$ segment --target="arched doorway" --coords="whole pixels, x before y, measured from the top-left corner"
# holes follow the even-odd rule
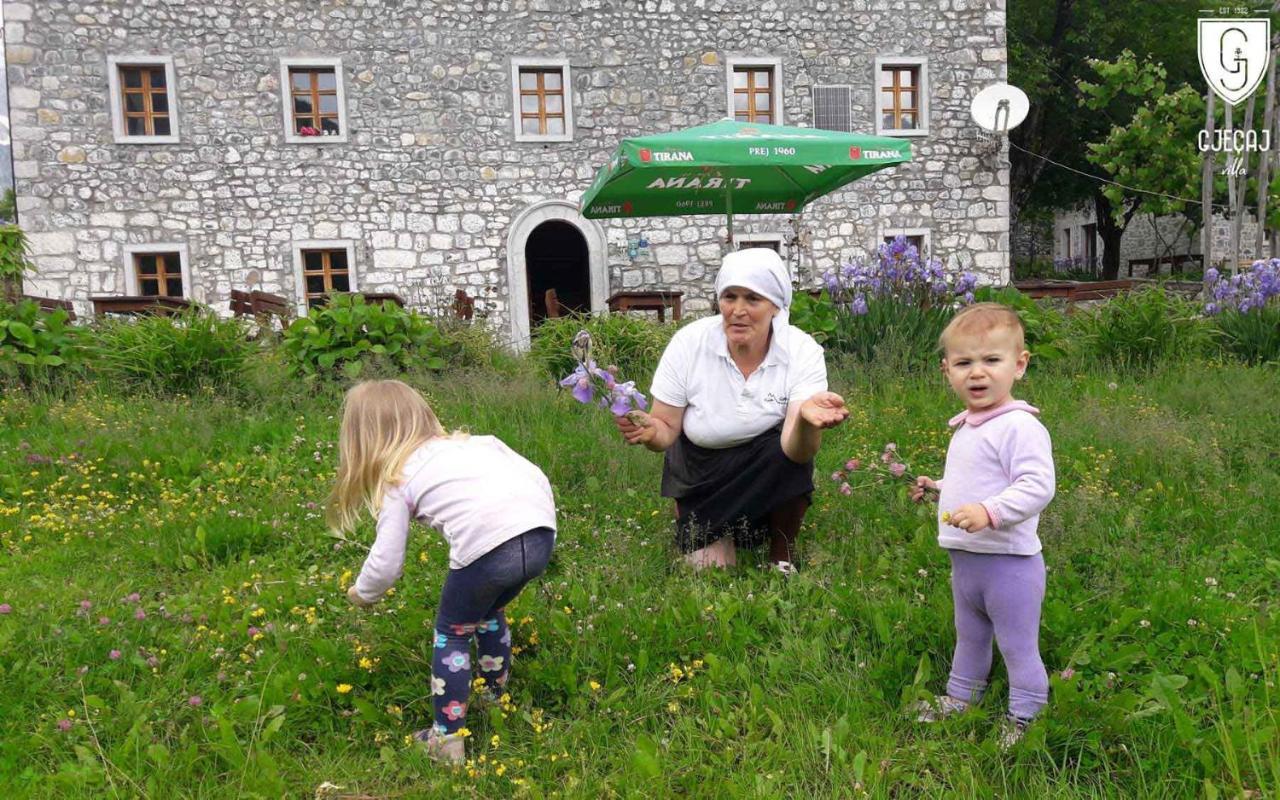
[[[525,260],[529,291],[529,319],[532,326],[548,316],[547,290],[554,290],[557,301],[563,312],[589,312],[591,307],[588,251],[585,239],[579,230],[571,224],[560,220],[542,222],[529,236],[525,245]]]
[[[534,235],[567,239],[578,247],[585,246],[586,283],[573,283],[568,299],[586,311],[597,313],[605,311],[609,287],[606,238],[599,224],[582,216],[576,204],[563,200],[544,200],[528,207],[515,218],[508,233],[506,252],[507,257],[508,317],[512,346],[519,350],[527,350],[533,311],[545,314],[545,288],[538,292],[530,282],[536,274],[541,275],[547,270],[527,263],[527,257],[547,253],[547,248],[537,242]],[[549,227],[543,232],[542,227],[550,222],[562,223],[563,228]],[[547,286],[556,289],[562,303],[566,302],[559,286]],[[564,258],[565,254],[551,250],[552,258]],[[580,300],[574,298],[572,293],[580,290],[585,293]],[[576,233],[578,240],[571,238],[564,228]]]

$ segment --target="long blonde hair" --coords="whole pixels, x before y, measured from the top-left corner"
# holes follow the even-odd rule
[[[398,483],[405,462],[412,452],[429,439],[445,434],[437,417],[423,397],[407,384],[396,380],[361,381],[346,393],[339,437],[339,464],[335,483],[329,499],[327,516],[331,528],[340,532],[351,530],[358,523],[362,509],[376,516],[387,488]]]

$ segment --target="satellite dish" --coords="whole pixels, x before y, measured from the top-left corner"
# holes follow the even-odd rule
[[[975,96],[971,102],[970,109],[973,120],[984,130],[998,134],[1004,134],[1021,123],[1025,118],[1029,109],[1029,101],[1026,94],[1020,88],[1004,83],[998,83],[986,87]]]

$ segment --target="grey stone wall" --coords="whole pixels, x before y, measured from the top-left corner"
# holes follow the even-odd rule
[[[1129,275],[1130,260],[1145,260],[1190,254],[1202,255],[1200,231],[1197,226],[1186,223],[1184,217],[1173,215],[1157,217],[1150,214],[1137,214],[1132,219],[1121,240],[1120,275]],[[1053,243],[1053,258],[1066,257],[1066,229],[1070,228],[1073,255],[1082,254],[1083,226],[1095,222],[1094,206],[1090,203],[1077,208],[1060,211],[1054,215]],[[1241,224],[1240,257],[1242,261],[1269,256],[1269,242],[1264,244],[1262,256],[1255,255],[1257,224],[1253,215],[1246,212]],[[1214,261],[1219,262],[1230,258],[1231,222],[1221,214],[1213,217],[1213,245]],[[1136,277],[1146,276],[1147,265],[1135,265],[1131,273]],[[1102,255],[1102,241],[1100,237],[1096,240],[1098,257]],[[1168,273],[1170,268],[1161,264],[1161,272]]]
[[[341,238],[354,241],[358,288],[428,298],[461,288],[488,297],[495,320],[509,321],[509,279],[512,223],[525,210],[547,200],[577,201],[621,138],[706,123],[727,116],[725,62],[732,56],[780,57],[786,124],[813,124],[811,90],[815,84],[851,84],[856,129],[873,132],[874,58],[887,55],[928,57],[929,136],[913,140],[914,161],[815,202],[805,214],[805,279],[872,245],[885,228],[928,228],[935,255],[979,269],[990,281],[1007,278],[1009,246],[1008,153],[979,148],[968,115],[968,102],[981,87],[1006,77],[1004,0],[770,0],[745,6],[725,0],[462,0],[458,2],[269,0],[175,4],[166,0],[5,2],[18,208],[38,266],[28,290],[75,300],[124,291],[123,247],[130,243],[182,241],[189,246],[192,297],[224,310],[229,291],[260,275],[260,287],[297,298],[291,241]],[[721,216],[599,222],[605,240],[603,296],[624,287],[681,287],[691,311],[707,310],[725,224]],[[116,144],[112,132],[106,58],[140,53],[171,55],[176,62],[179,144]],[[284,143],[279,58],[341,57],[350,137],[346,143]],[[571,143],[519,144],[513,134],[509,59],[515,55],[569,58],[576,133]],[[738,234],[787,232],[789,217],[738,217]],[[626,242],[644,232],[652,247],[633,260]]]

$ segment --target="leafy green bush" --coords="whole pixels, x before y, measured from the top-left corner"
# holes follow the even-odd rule
[[[1211,268],[1204,274],[1209,299],[1204,308],[1205,314],[1210,316],[1224,351],[1252,364],[1280,361],[1280,259],[1260,260],[1254,262],[1249,269],[1228,277]]]
[[[349,378],[357,378],[370,362],[379,361],[394,370],[403,371],[418,367],[441,369],[445,367],[450,348],[436,327],[425,317],[387,301],[371,305],[359,294],[337,294],[324,307],[311,309],[307,316],[294,321],[284,333],[283,346],[292,372],[304,375],[328,375],[339,369]]]
[[[647,387],[663,351],[678,327],[674,324],[661,324],[630,315],[608,314],[593,316],[573,315],[545,320],[533,332],[530,353],[531,360],[553,377],[559,379],[574,371],[577,364],[570,351],[571,342],[579,330],[588,330],[592,337],[593,359],[601,366],[616,365],[623,380],[635,381],[637,386]]]
[[[817,299],[800,292],[793,301],[791,321],[835,353],[845,353],[859,363],[886,362],[907,369],[935,362],[938,336],[959,307],[973,301],[977,277],[968,271],[947,275],[940,259],[923,260],[915,246],[901,236],[879,247],[875,255],[866,260],[857,259],[823,275],[824,290]]]
[[[51,312],[43,311],[35,302],[27,300],[12,305],[0,303],[0,377],[27,386],[43,382],[56,371],[80,359],[80,330],[70,325],[68,313],[60,308]]]
[[[93,358],[93,370],[109,381],[165,394],[192,393],[203,386],[220,387],[231,385],[241,377],[244,365],[256,346],[246,338],[246,329],[239,320],[221,318],[208,310],[195,310],[172,316],[151,315],[122,319],[107,319],[97,324],[89,350]]]
[[[504,373],[519,372],[524,363],[502,344],[494,328],[483,321],[464,321],[447,316],[432,318],[445,343],[444,352],[449,368],[474,369],[489,369]]]
[[[981,302],[995,302],[1008,306],[1017,312],[1024,325],[1027,349],[1033,354],[1032,365],[1041,362],[1058,360],[1067,352],[1068,344],[1065,334],[1067,324],[1065,315],[1046,302],[1039,302],[1011,286],[997,287],[985,286],[975,291],[975,299]]]
[[[1213,317],[1213,325],[1223,349],[1228,353],[1252,365],[1280,362],[1280,306],[1270,305],[1247,312],[1227,311]]]
[[[1122,368],[1149,369],[1158,363],[1196,357],[1205,353],[1211,340],[1209,325],[1200,315],[1195,303],[1155,286],[1119,295],[1093,309],[1082,309],[1071,316],[1070,332],[1078,340],[1080,354],[1113,367]]]

